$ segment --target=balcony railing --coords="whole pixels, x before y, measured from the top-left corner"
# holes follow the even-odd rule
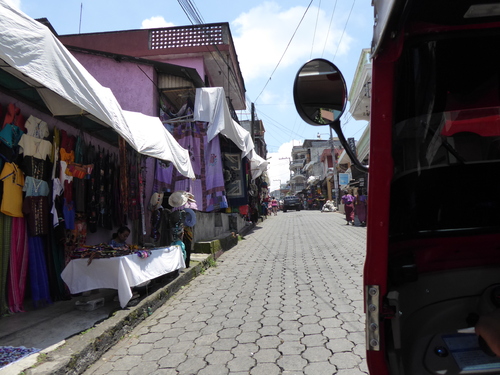
[[[163,28],[151,30],[150,35],[150,49],[156,49],[175,48],[208,46],[226,44],[224,33],[223,25],[217,24],[211,25],[201,25],[186,27]]]

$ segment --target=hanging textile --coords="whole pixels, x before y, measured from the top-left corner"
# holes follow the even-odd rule
[[[205,196],[206,200],[203,206],[204,210],[208,212],[229,207],[228,205],[225,193],[225,187],[223,173],[223,163],[221,155],[219,136],[215,136],[210,142],[208,142],[205,148],[205,164],[206,192]]]
[[[0,176],[0,181],[3,181],[3,197],[0,209],[1,212],[9,216],[16,217],[23,217],[22,206],[23,193],[22,191],[24,184],[24,173],[19,169],[15,163],[5,163]]]
[[[123,223],[127,223],[127,219],[129,207],[129,190],[128,183],[129,185],[128,174],[128,169],[127,146],[125,139],[119,136],[119,157],[120,169],[119,173],[120,177],[120,193],[121,211],[121,215]]]
[[[128,217],[132,220],[138,220],[141,216],[140,196],[139,181],[139,174],[141,170],[141,160],[142,160],[140,155],[132,152],[133,153],[129,153],[130,165],[129,171],[128,186],[128,205],[129,203]]]
[[[48,234],[50,217],[49,214],[49,204],[47,196],[28,196],[24,198],[23,207],[23,212],[27,221],[28,233],[31,236],[37,236],[44,235]]]
[[[10,260],[11,237],[10,235],[12,227],[12,217],[9,216],[2,213],[0,213],[0,289],[0,316],[2,316],[8,312],[7,302],[6,297],[6,293],[7,277]]]
[[[9,308],[12,313],[24,312],[24,300],[27,277],[29,254],[27,233],[25,219],[23,218],[12,218],[11,240],[10,255],[10,265],[8,283],[8,296]]]
[[[29,273],[31,292],[33,303],[35,308],[41,307],[52,302],[50,296],[48,278],[47,267],[45,259],[43,241],[40,236],[28,236],[29,260]]]
[[[197,203],[196,206],[191,205],[190,208],[208,212],[227,207],[227,200],[225,196],[225,190],[219,136],[214,137],[212,141],[208,142],[207,135],[207,123],[201,122],[176,123],[173,134],[179,144],[190,152],[191,161],[196,178],[195,182],[186,178],[175,171],[172,166],[167,166],[157,160],[155,174],[155,184],[164,189],[156,191],[164,191],[168,189],[175,191],[181,190],[189,192],[193,194]]]

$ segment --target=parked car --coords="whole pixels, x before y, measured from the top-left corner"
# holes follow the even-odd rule
[[[283,208],[283,212],[287,212],[287,210],[291,209],[293,210],[300,211],[302,207],[302,203],[300,199],[298,197],[294,196],[288,196],[284,198]]]

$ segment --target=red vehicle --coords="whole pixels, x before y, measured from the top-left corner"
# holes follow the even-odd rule
[[[500,2],[488,0],[374,0],[375,22],[372,49],[372,76],[368,202],[367,243],[364,273],[367,344],[367,361],[370,374],[412,375],[441,374],[500,374],[500,358],[491,356],[483,340],[473,332],[478,318],[500,308],[500,62],[496,55],[500,49]],[[347,93],[342,75],[336,66],[321,58],[305,64],[296,77],[294,93],[297,110],[305,121],[313,125],[328,124],[334,128],[354,163],[361,169],[366,170],[352,154],[340,127],[340,119],[346,103]]]

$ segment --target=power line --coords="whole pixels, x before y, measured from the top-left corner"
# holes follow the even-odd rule
[[[352,6],[345,24],[344,27],[341,37],[337,46],[337,48],[333,58],[333,62],[334,61],[339,48],[343,37],[348,23],[353,9],[355,4],[356,0],[353,0]]]
[[[312,58],[312,54],[314,46],[315,38],[318,22],[321,6],[321,0],[319,0],[319,4],[318,9],[316,21],[314,30],[313,39],[311,46],[311,49],[310,58]]]
[[[271,79],[274,73],[280,64],[290,45],[298,29],[309,9],[313,1],[314,0],[311,0],[304,13],[292,36],[285,49],[281,57],[268,80],[264,86],[262,90],[254,101],[255,104],[261,95],[267,86]]]
[[[190,20],[191,24],[203,24],[205,23],[201,15],[196,6],[192,0],[178,0],[178,2],[183,9],[184,13],[187,15]]]
[[[332,22],[333,20],[333,16],[334,16],[337,3],[337,1],[335,1],[334,8],[332,12],[328,29],[327,34],[325,40],[325,42],[321,57],[323,57],[326,47],[330,31]]]

